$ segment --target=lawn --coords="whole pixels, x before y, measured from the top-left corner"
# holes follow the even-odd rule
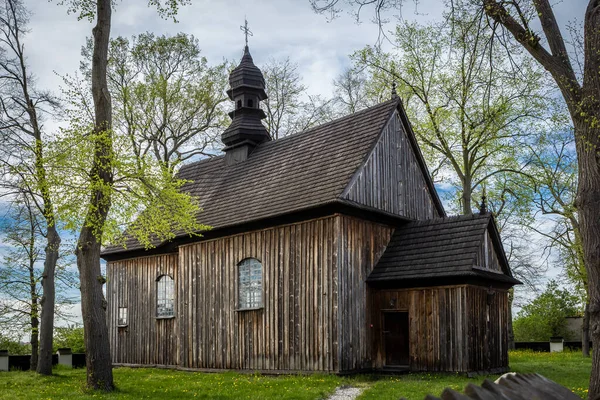
[[[201,373],[156,369],[140,369],[118,368],[113,371],[118,390],[107,395],[84,391],[85,370],[81,369],[71,370],[58,367],[53,377],[41,377],[29,372],[18,372],[0,373],[0,399],[85,399],[90,398],[121,399],[163,399],[167,398],[202,399],[324,399],[340,385],[360,386],[365,389],[360,399],[397,399],[401,397],[422,400],[428,392],[438,396],[446,386],[460,391],[468,382],[481,383],[485,377],[470,378],[453,374],[411,374],[392,377],[382,377],[366,375],[346,378],[329,375],[285,376],[267,376],[232,373]],[[537,372],[569,388],[584,397],[587,391],[591,362],[590,358],[584,359],[578,352],[552,353],[537,353],[517,351],[510,355],[511,372]],[[489,376],[493,380],[498,376]]]
[[[536,353],[529,351],[512,351],[509,358],[510,371],[523,373],[536,372],[570,389],[583,398],[587,397],[591,367],[591,358],[584,358],[580,352],[546,353]],[[428,394],[439,396],[444,388],[448,387],[461,392],[468,383],[480,384],[484,379],[496,380],[499,375],[481,376],[474,378],[469,378],[465,376],[448,374],[420,373],[378,379],[369,385],[369,389],[364,391],[359,400],[382,399],[380,400],[392,399],[396,400],[403,396],[409,400],[422,400]]]

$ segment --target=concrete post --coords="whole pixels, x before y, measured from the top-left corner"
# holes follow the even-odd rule
[[[551,337],[550,340],[550,352],[563,352],[564,346],[564,341],[563,337]]]
[[[59,348],[57,352],[58,356],[58,364],[61,365],[68,366],[66,367],[72,368],[72,352],[70,348]]]
[[[9,355],[8,350],[0,350],[0,371],[9,371]]]

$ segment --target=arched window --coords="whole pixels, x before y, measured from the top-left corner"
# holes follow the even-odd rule
[[[243,101],[239,100],[237,102],[237,109],[240,109],[242,106],[242,102]]]
[[[238,308],[242,310],[245,309],[253,309],[262,307],[262,266],[259,260],[253,258],[249,258],[242,261],[238,266]]]
[[[247,103],[248,107],[252,108],[253,106],[253,101],[252,99],[248,99]]]
[[[175,313],[174,312],[174,281],[170,276],[166,275],[162,275],[157,279],[156,304],[156,316],[162,318],[170,317],[174,317]]]

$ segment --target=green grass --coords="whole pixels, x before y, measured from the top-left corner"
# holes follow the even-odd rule
[[[591,367],[591,358],[584,358],[580,352],[546,353],[536,353],[529,351],[512,351],[509,358],[510,371],[523,373],[536,372],[568,388],[583,398],[587,397]],[[449,387],[457,391],[461,392],[468,383],[480,384],[485,379],[496,380],[499,375],[481,376],[470,378],[461,375],[428,373],[418,373],[378,379],[370,384],[370,388],[360,396],[358,400],[382,399],[380,400],[392,399],[396,400],[403,396],[409,400],[422,400],[428,393],[439,397],[444,388]]]
[[[418,373],[389,377],[367,375],[344,378],[330,375],[286,376],[267,376],[232,373],[209,373],[187,372],[159,369],[139,369],[117,368],[113,371],[118,390],[108,395],[84,390],[85,369],[72,370],[59,367],[55,369],[55,375],[51,377],[40,377],[34,373],[14,371],[0,374],[0,399],[89,399],[93,398],[114,399],[280,399],[324,399],[339,385],[359,386],[365,389],[359,399],[397,399],[402,397],[421,400],[429,393],[439,396],[446,386],[461,392],[469,382],[480,384],[486,377],[471,378],[455,374]],[[591,359],[582,357],[580,352],[540,353],[517,351],[510,354],[510,370],[517,372],[537,372],[569,388],[582,397],[586,397],[591,367]],[[495,380],[498,374],[487,377]]]
[[[94,398],[115,399],[284,399],[315,399],[326,398],[340,383],[342,379],[336,376],[328,375],[286,376],[267,376],[232,373],[206,373],[188,372],[160,369],[141,369],[118,368],[114,369],[114,378],[118,389],[109,395],[84,390],[85,369],[69,369],[57,368],[53,377],[41,377],[31,372],[18,372],[0,373],[0,399],[90,399]]]

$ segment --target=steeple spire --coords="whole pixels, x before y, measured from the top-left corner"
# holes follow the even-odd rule
[[[394,81],[393,80],[392,85],[391,98],[394,99],[398,98],[398,95],[396,89],[396,82]]]
[[[485,186],[483,188],[482,198],[480,206],[480,214],[483,215],[487,213],[488,212],[486,199],[486,195]]]
[[[259,68],[255,66],[247,44],[248,35],[253,35],[248,28],[246,19],[245,25],[240,27],[245,34],[246,43],[240,64],[232,71],[229,77],[230,89],[226,91],[230,99],[234,101],[235,107],[229,114],[232,120],[231,124],[223,133],[221,137],[225,145],[226,161],[228,165],[245,160],[256,146],[263,142],[271,140],[269,133],[261,121],[266,116],[260,108],[260,101],[267,98],[264,78]]]

